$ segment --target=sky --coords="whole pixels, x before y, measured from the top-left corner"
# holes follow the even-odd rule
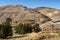
[[[49,7],[53,8],[60,9],[60,0],[0,0],[0,6],[9,5],[22,5],[27,7],[30,8],[43,7]]]

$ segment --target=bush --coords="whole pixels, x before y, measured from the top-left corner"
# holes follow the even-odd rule
[[[15,27],[16,31],[18,34],[22,34],[31,33],[32,32],[32,28],[30,24],[19,24],[19,25]]]
[[[12,27],[9,22],[5,22],[5,23],[0,24],[0,38],[7,38],[8,36],[12,36]]]
[[[33,28],[35,32],[37,32],[41,31],[40,26],[39,28],[39,24],[36,23],[36,24],[32,26],[31,24],[22,24],[20,23],[19,25],[15,26],[16,33],[21,34],[31,33]]]
[[[23,25],[25,28],[24,27],[25,33],[31,33],[32,32],[32,28],[31,24],[25,24]]]
[[[37,32],[41,31],[40,26],[39,28],[39,24],[35,23],[37,24],[33,25],[33,28],[35,32]]]
[[[18,24],[20,25],[15,26],[16,33],[21,34],[25,34],[25,32],[23,24]]]

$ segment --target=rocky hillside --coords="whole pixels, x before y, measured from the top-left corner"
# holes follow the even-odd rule
[[[34,9],[25,7],[26,6],[18,5],[6,5],[8,6],[4,6],[0,7],[0,23],[7,21],[9,21],[13,24],[11,25],[17,24],[22,22],[25,23],[38,23],[36,22],[42,23],[46,21],[49,21],[51,19],[49,17],[44,15],[45,14],[42,14]]]
[[[12,26],[14,26],[20,23],[31,23],[33,26],[35,23],[38,23],[40,28],[41,28],[44,34],[41,33],[41,32],[38,32],[38,33],[32,33],[32,34],[31,33],[29,37],[34,38],[35,37],[37,38],[39,37],[40,38],[40,34],[42,37],[44,37],[44,35],[46,36],[48,35],[49,36],[50,33],[51,33],[51,35],[53,35],[53,33],[57,32],[56,33],[60,33],[60,10],[57,9],[54,9],[54,8],[49,8],[49,7],[26,8],[28,7],[22,6],[22,5],[6,5],[6,6],[0,6],[0,25],[1,23],[8,21],[11,23]],[[15,31],[14,27],[12,28],[13,29],[13,34]],[[13,35],[13,36],[15,35],[16,36],[16,34]],[[49,34],[47,34],[47,33],[49,33]],[[46,33],[46,32],[48,32]],[[36,34],[34,35],[34,34]],[[46,34],[45,34],[46,33]],[[47,34],[47,35],[46,34]],[[55,35],[55,34],[54,35]]]
[[[56,25],[57,26],[58,25],[58,28],[60,23],[59,22],[60,22],[60,10],[54,9],[54,8],[48,8],[48,7],[27,8],[28,7],[22,6],[22,5],[6,5],[6,6],[2,6],[0,7],[0,25],[2,22],[8,21],[11,22],[12,25],[15,25],[20,23],[31,23],[31,24],[38,23],[40,25],[40,27],[42,27],[43,29],[47,29],[47,27],[46,26],[49,26],[48,29],[52,25],[52,27]],[[49,25],[50,25],[50,26]],[[45,26],[45,27],[44,26]],[[46,28],[45,27],[46,27]]]
[[[51,19],[49,22],[45,22],[44,24],[40,25],[41,28],[46,31],[50,31],[51,33],[51,31],[58,32],[60,31],[60,10],[52,8],[44,7],[37,7],[39,8],[35,8],[35,10],[48,17]]]
[[[45,15],[52,19],[53,21],[57,21],[60,20],[59,17],[60,19],[60,10],[52,8],[45,7],[41,7],[39,8],[35,8],[35,11],[36,9],[39,13],[40,12]]]

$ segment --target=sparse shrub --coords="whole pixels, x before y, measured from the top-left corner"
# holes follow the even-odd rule
[[[11,22],[13,20],[10,18],[6,18],[6,22]]]

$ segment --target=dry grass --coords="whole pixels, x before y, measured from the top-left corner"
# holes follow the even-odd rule
[[[52,39],[58,37],[59,35],[59,33],[49,33],[45,31],[42,31],[37,33],[33,32],[29,34],[26,34],[29,36],[23,37],[16,38],[6,39],[9,40],[40,40],[52,38]]]
[[[32,40],[41,40],[47,38],[58,37],[60,35],[57,33],[49,33],[42,31],[43,32],[35,33],[34,32],[29,35],[29,39]]]

